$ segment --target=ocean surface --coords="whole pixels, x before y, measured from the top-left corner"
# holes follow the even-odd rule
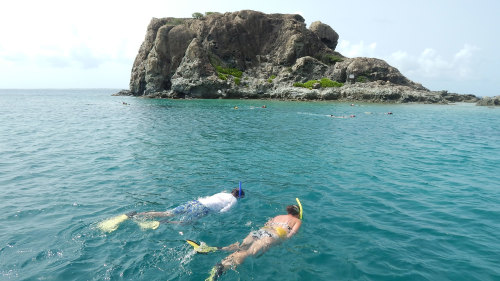
[[[204,241],[209,245],[224,246],[243,239],[251,231],[257,229],[273,216],[285,213],[285,207],[299,197],[304,208],[303,226],[296,236],[257,257],[248,258],[241,266],[224,274],[219,280],[500,280],[500,108],[479,107],[469,104],[441,105],[405,104],[357,104],[329,102],[303,102],[251,100],[162,100],[110,96],[118,90],[0,90],[0,280],[205,280],[211,268],[228,253],[218,252],[207,255],[194,254],[185,239]],[[161,224],[157,230],[141,230],[133,220],[124,221],[113,233],[104,233],[96,226],[103,220],[132,211],[167,210],[187,201],[237,187],[240,180],[247,195],[228,213],[210,215],[188,224]]]

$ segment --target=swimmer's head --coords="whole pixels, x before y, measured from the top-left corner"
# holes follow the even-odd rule
[[[241,197],[240,194],[240,188],[234,188],[231,192],[232,195],[236,198],[243,198],[245,197],[245,193],[242,188],[241,191]]]
[[[286,209],[288,214],[289,214],[298,218],[300,213],[300,209],[299,206],[295,205],[288,205]]]

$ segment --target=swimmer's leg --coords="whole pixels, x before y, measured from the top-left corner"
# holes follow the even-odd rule
[[[153,212],[144,212],[136,214],[136,216],[157,217],[171,217],[182,214],[190,213],[192,212],[194,207],[197,206],[196,201],[190,201],[170,210],[169,210],[162,212],[157,212],[151,211]]]
[[[171,221],[167,219],[162,220],[158,221],[163,224],[165,223],[174,224],[185,224],[189,222],[185,221]]]
[[[239,250],[231,254],[222,260],[222,261],[212,268],[210,277],[205,279],[210,281],[215,280],[219,277],[226,271],[231,268],[233,269],[243,263],[248,256],[255,255],[259,253],[263,253],[269,249],[271,245],[275,244],[278,240],[271,237],[266,237],[259,239],[254,239],[250,246],[247,250]]]
[[[239,242],[236,242],[232,244],[221,248],[221,250],[226,251],[228,251],[232,252],[236,251],[240,249],[240,245]]]
[[[209,277],[204,281],[214,281],[216,280],[230,268],[234,268],[238,265],[242,263],[248,255],[246,251],[238,251],[233,253],[224,259],[219,263],[218,263],[211,269]]]
[[[245,259],[250,255],[250,251],[237,251],[222,260],[221,263],[223,265],[224,271],[223,269],[224,272],[231,268],[235,268],[245,261]]]
[[[151,229],[155,230],[156,229],[159,227],[160,223],[159,221],[136,221],[136,222],[142,230]]]
[[[254,242],[258,240],[258,239],[253,236],[251,232],[242,242],[240,246],[239,245],[240,249],[244,249],[245,250],[249,248]]]
[[[160,212],[153,212],[155,211],[149,212],[143,212],[135,214],[134,216],[143,216],[151,218],[154,217],[171,217],[175,215],[169,210],[170,211]]]
[[[249,252],[249,255],[253,255],[262,254],[268,250],[272,245],[277,243],[279,240],[272,237],[265,237],[256,241],[248,248],[247,252]]]
[[[134,212],[127,214],[128,217],[132,217],[142,230],[150,229],[154,230],[158,228],[160,224],[165,221],[158,221],[154,220],[148,221],[143,219],[145,219],[157,217],[169,217],[175,215],[170,212],[170,211],[167,211],[163,212],[144,212],[140,213]]]
[[[232,244],[221,248],[221,250],[228,251],[232,251],[232,252],[240,250],[245,250],[249,248],[252,243],[257,239],[253,237],[252,234],[250,234],[242,241],[241,245],[239,242],[236,242]]]
[[[200,205],[202,205],[197,201],[191,201],[186,203],[185,203],[175,208],[162,212],[145,212],[136,214],[136,216],[157,217],[172,217],[178,215],[185,214],[189,214],[193,213],[194,215],[198,215],[196,208]]]

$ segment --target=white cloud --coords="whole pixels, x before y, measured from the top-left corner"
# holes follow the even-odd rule
[[[474,45],[465,44],[463,48],[450,57],[446,58],[441,55],[435,50],[431,48],[426,48],[418,55],[412,55],[402,51],[395,52],[386,58],[387,62],[400,70],[405,75],[412,77],[434,78],[437,79],[442,78],[460,80],[469,78],[473,75],[474,61],[474,54],[480,49]]]
[[[345,56],[350,57],[375,57],[385,59],[391,65],[399,69],[405,75],[410,77],[427,78],[433,78],[437,79],[441,78],[461,80],[471,77],[474,73],[474,57],[479,48],[469,44],[465,44],[461,49],[451,56],[445,57],[440,54],[433,48],[426,48],[419,54],[411,54],[401,50],[394,52],[385,58],[377,53],[377,43],[366,44],[363,40],[358,43],[352,43],[346,40],[340,40],[336,49]]]
[[[365,44],[364,41],[360,41],[360,42],[356,44],[352,44],[352,43],[346,40],[341,40],[336,48],[337,51],[344,55],[348,57],[374,57],[377,45],[377,43],[373,42],[369,44]]]
[[[454,61],[457,66],[458,73],[460,77],[465,77],[473,74],[474,56],[474,55],[479,49],[478,47],[471,45],[465,44],[463,48],[458,52],[456,53],[454,57]]]

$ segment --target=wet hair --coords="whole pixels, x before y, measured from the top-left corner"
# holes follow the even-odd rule
[[[288,214],[295,216],[299,216],[300,212],[300,210],[299,206],[295,205],[290,205],[286,207],[286,210]]]
[[[240,198],[239,195],[239,188],[234,188],[231,192],[232,195],[237,198]],[[241,198],[246,197],[245,196],[245,193],[243,189],[241,189]]]

